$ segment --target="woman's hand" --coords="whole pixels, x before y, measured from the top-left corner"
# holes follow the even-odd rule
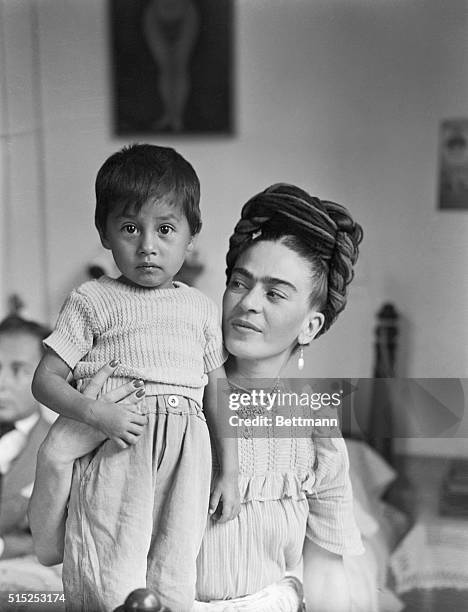
[[[96,423],[96,428],[102,432],[106,438],[112,438],[120,448],[125,448],[131,444],[135,444],[142,433],[148,418],[137,411],[135,405],[143,399],[145,393],[143,380],[136,379],[122,386],[103,395],[95,402],[93,412],[93,419]],[[83,391],[83,395],[95,400],[109,376],[113,374],[119,364],[119,360],[113,360],[103,367],[91,380]]]
[[[42,445],[40,451],[45,461],[49,460],[61,464],[68,464],[92,451],[108,437],[102,432],[88,425],[75,420],[60,416],[54,423]],[[141,401],[145,392],[141,381],[135,380],[127,383],[118,388],[108,392],[100,397],[103,404],[107,402],[111,409],[111,403],[124,407],[132,414],[132,432],[128,437],[128,443],[135,443],[142,432],[147,422],[147,416],[140,415],[134,406]],[[82,392],[86,396],[93,399],[97,397],[107,379],[113,374],[119,364],[115,359],[96,373]],[[126,444],[122,442],[120,445],[125,448]]]
[[[212,490],[210,497],[209,510],[209,514],[220,523],[226,522],[235,518],[240,513],[240,497],[238,481],[238,472],[231,474],[225,474],[221,473],[215,477]]]

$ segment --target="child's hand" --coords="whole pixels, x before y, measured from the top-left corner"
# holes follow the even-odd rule
[[[118,404],[94,399],[92,409],[94,426],[102,432],[109,438],[113,439],[121,448],[125,448],[129,445],[136,444],[144,429],[147,423],[147,416],[139,413],[133,405],[120,403]],[[142,398],[145,390],[141,390]]]
[[[240,513],[240,497],[237,472],[233,474],[226,474],[220,473],[215,479],[210,497],[209,510],[210,515],[221,523],[234,519]]]

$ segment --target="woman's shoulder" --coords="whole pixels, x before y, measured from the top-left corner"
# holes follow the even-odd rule
[[[349,461],[347,448],[343,437],[326,437],[322,436],[314,439],[314,443],[316,450],[316,461],[315,468],[317,484],[323,484],[341,477],[345,478],[349,470]]]

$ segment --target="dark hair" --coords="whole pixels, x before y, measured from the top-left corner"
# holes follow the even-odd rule
[[[96,199],[95,224],[100,233],[105,234],[107,218],[111,211],[131,209],[137,213],[146,202],[169,195],[173,196],[175,205],[180,205],[187,219],[192,235],[198,234],[202,226],[199,207],[200,193],[199,180],[191,164],[173,149],[149,144],[133,144],[122,149],[108,158],[98,172],[95,184]]]
[[[31,320],[27,320],[17,315],[9,315],[0,322],[0,335],[5,334],[27,334],[35,337],[38,341],[41,351],[44,352],[44,348],[42,342],[46,337],[50,335],[51,331],[48,327]]]
[[[317,337],[326,331],[345,307],[347,296],[347,287],[355,275],[353,268],[358,256],[358,246],[362,239],[362,227],[354,221],[345,207],[339,204],[314,197],[298,187],[282,183],[273,185],[249,200],[244,206],[241,213],[241,219],[237,224],[230,239],[229,248],[226,258],[227,266],[226,273],[228,282],[233,268],[239,256],[254,243],[262,241],[277,241],[287,246],[310,264],[313,286],[310,301],[324,316],[324,324]]]

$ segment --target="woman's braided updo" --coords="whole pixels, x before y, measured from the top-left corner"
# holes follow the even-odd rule
[[[324,325],[317,336],[325,332],[336,319],[339,313],[346,307],[347,287],[354,275],[353,267],[358,257],[358,246],[362,239],[362,227],[354,222],[346,208],[336,203],[322,200],[293,185],[280,183],[269,187],[249,200],[243,207],[240,220],[237,224],[230,239],[228,252],[226,257],[227,267],[226,272],[228,282],[235,263],[243,251],[256,242],[265,241],[279,241],[290,248],[310,263],[314,288],[311,295],[311,304],[324,314]]]

